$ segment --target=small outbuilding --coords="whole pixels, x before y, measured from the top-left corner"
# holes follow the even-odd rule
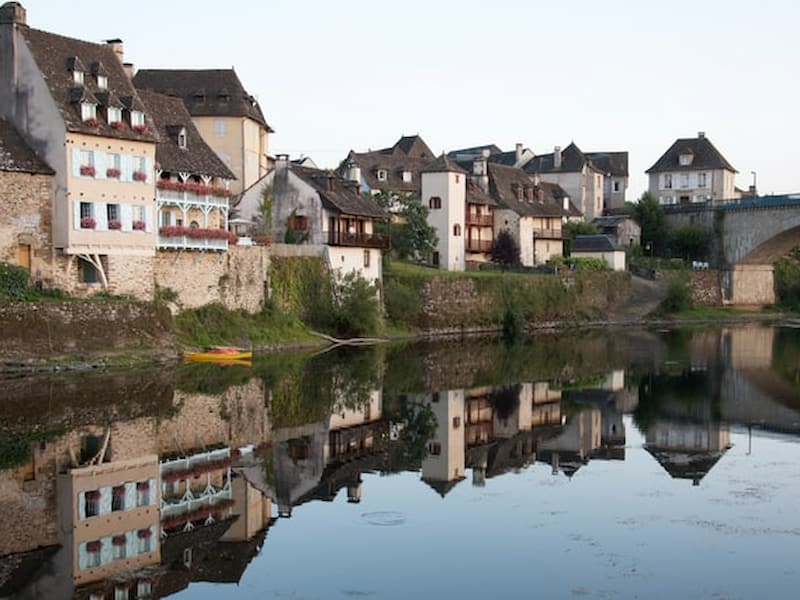
[[[613,271],[622,271],[626,270],[626,258],[624,250],[620,249],[609,236],[603,235],[588,235],[584,236],[576,236],[571,246],[571,256],[575,258],[596,258],[604,260]]]

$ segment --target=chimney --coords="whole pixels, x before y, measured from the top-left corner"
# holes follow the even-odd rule
[[[346,177],[347,179],[356,183],[360,186],[361,180],[361,170],[356,161],[351,159],[347,162]]]
[[[522,158],[523,150],[523,144],[521,143],[516,143],[515,148],[515,164],[519,164]]]
[[[26,15],[26,9],[18,2],[7,2],[0,7],[0,24],[14,24],[23,26],[27,26]]]
[[[120,63],[124,65],[124,59],[123,44],[122,40],[118,38],[113,39],[105,40],[106,45],[107,45],[112,49]]]
[[[126,62],[122,64],[124,70],[128,78],[132,80],[136,73],[136,71],[133,63],[127,62]]]
[[[473,170],[474,180],[477,184],[484,192],[488,192],[488,158],[490,154],[489,150],[483,150],[480,155],[475,157],[473,160]]]
[[[333,173],[332,172],[328,172],[327,177],[327,183],[326,187],[327,191],[331,191],[331,193],[334,189],[334,183],[335,177]]]
[[[553,156],[553,161],[554,169],[560,169],[562,162],[562,154],[560,146],[555,146]]]
[[[705,132],[703,131],[699,131],[698,134],[698,138],[701,139],[705,138]]]

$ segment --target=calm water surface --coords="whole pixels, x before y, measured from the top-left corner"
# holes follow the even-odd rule
[[[139,598],[798,598],[800,586],[800,328],[787,325],[702,330],[589,332],[536,337],[513,348],[487,339],[263,357],[250,368],[194,364],[171,370],[20,379],[0,382],[0,598],[134,599]]]

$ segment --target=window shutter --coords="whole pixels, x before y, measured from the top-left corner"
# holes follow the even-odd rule
[[[122,153],[120,160],[121,168],[121,172],[120,181],[128,182],[132,181],[132,165],[131,156]]]
[[[120,204],[120,212],[122,228],[123,231],[132,231],[132,227],[133,213],[131,205],[127,204]]]
[[[100,179],[106,179],[107,159],[107,153],[103,152],[96,151],[94,154],[95,178]]]
[[[149,233],[153,231],[153,225],[152,206],[144,206],[145,227],[145,231]]]
[[[147,183],[152,183],[153,177],[153,168],[152,159],[149,157],[145,157],[145,171],[147,179],[146,180]]]
[[[72,175],[76,177],[80,175],[80,152],[78,148],[73,148],[72,153]]]
[[[95,215],[96,223],[96,229],[100,231],[104,231],[108,230],[107,207],[107,203],[102,202],[94,204],[93,211]]]
[[[73,202],[73,225],[74,229],[79,230],[80,228],[81,215],[80,212],[80,201],[76,199]]]

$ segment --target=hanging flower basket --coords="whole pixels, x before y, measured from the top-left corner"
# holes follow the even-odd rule
[[[133,180],[139,182],[145,182],[147,179],[147,174],[143,171],[134,171],[132,175]]]
[[[107,178],[118,179],[120,178],[121,173],[120,169],[114,168],[108,168],[106,171],[106,176]]]
[[[80,176],[94,177],[96,173],[95,167],[92,165],[81,165],[79,170]]]
[[[120,230],[122,226],[121,221],[120,221],[116,219],[113,219],[108,221],[108,229],[111,230]]]
[[[160,235],[164,237],[180,237],[184,236],[195,239],[227,239],[231,244],[235,244],[238,238],[235,234],[224,229],[207,229],[195,227],[175,226],[162,226],[159,230]]]
[[[138,231],[145,231],[146,227],[146,223],[144,221],[140,220],[134,220],[132,224],[132,226],[133,230]]]
[[[83,229],[94,229],[96,226],[96,220],[92,217],[83,217],[80,221],[80,227]]]

